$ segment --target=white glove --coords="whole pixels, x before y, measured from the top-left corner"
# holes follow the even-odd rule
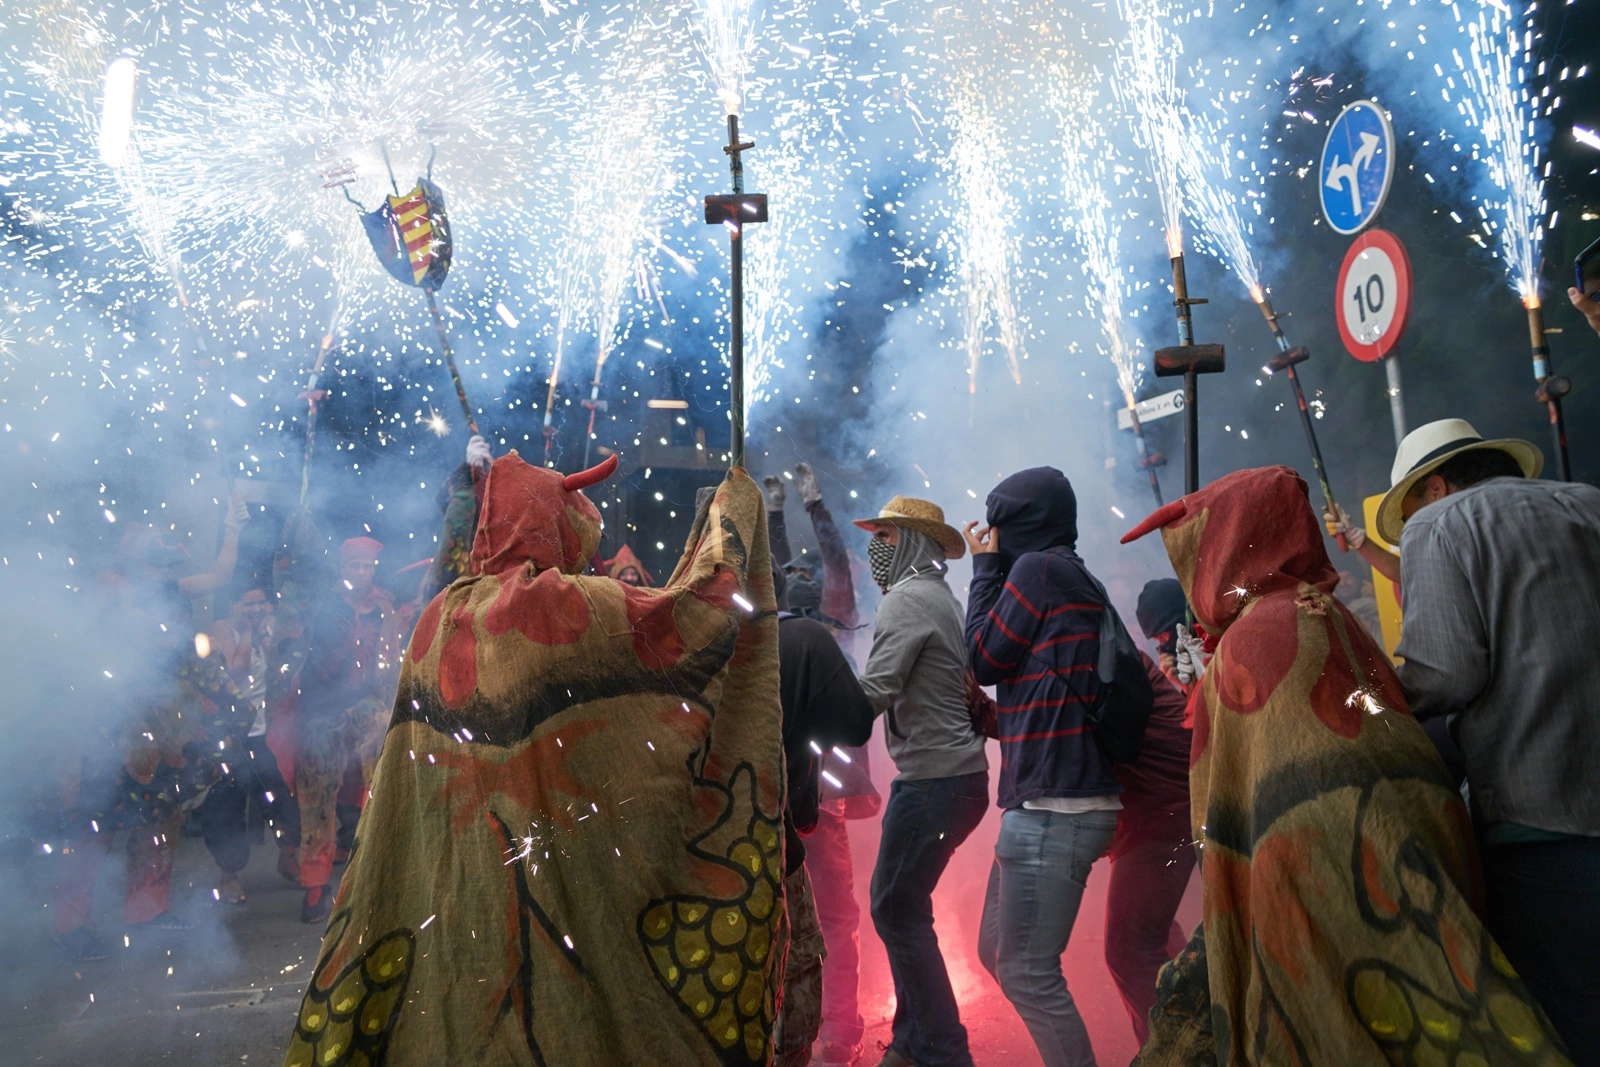
[[[241,530],[250,520],[249,507],[240,497],[233,497],[230,501],[229,509],[225,521],[225,528],[236,532]]]
[[[808,505],[822,500],[822,493],[818,480],[813,468],[807,463],[802,461],[796,464],[794,469],[796,484],[803,500]]]
[[[487,467],[493,463],[493,457],[488,442],[480,435],[475,434],[470,437],[466,449],[466,463],[475,468]]]
[[[1324,521],[1330,526],[1330,531],[1334,536],[1343,535],[1349,548],[1356,551],[1366,542],[1366,533],[1362,527],[1353,523],[1349,516],[1341,506],[1335,504],[1331,511],[1324,511]]]
[[[1177,626],[1175,648],[1176,671],[1180,682],[1186,686],[1193,685],[1202,678],[1205,670],[1203,642],[1188,626],[1181,623]]]
[[[775,476],[768,476],[763,479],[764,493],[767,510],[781,512],[784,508],[786,496],[785,488],[781,479]]]

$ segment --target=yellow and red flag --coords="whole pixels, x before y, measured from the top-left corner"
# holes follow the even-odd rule
[[[450,266],[452,249],[449,226],[442,193],[431,181],[420,177],[415,187],[405,194],[387,197],[378,210],[362,215],[362,222],[379,261],[389,273],[403,283],[435,292],[441,286]]]

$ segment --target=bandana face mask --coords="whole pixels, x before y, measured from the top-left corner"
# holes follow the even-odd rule
[[[880,589],[887,591],[892,565],[896,550],[894,545],[886,539],[875,537],[869,542],[867,550],[871,576]]]

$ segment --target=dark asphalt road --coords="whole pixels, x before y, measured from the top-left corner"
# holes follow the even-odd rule
[[[274,850],[258,846],[242,878],[249,900],[240,908],[214,902],[215,868],[199,839],[185,838],[177,856],[172,907],[196,924],[182,934],[129,931],[120,926],[123,863],[120,848],[102,873],[94,912],[112,949],[106,961],[75,965],[50,938],[49,884],[58,860],[38,853],[0,857],[0,974],[0,1066],[125,1067],[174,1063],[199,1067],[278,1067],[323,930],[298,921],[300,892],[276,874]],[[978,1067],[1037,1067],[1040,1061],[1017,1015],[975,961],[976,922],[993,847],[993,817],[959,851],[936,900],[938,927]],[[1064,965],[1103,1067],[1128,1063],[1135,1051],[1130,1025],[1102,963],[1105,870],[1103,861],[1094,871]],[[883,951],[866,920],[862,932],[862,1010],[868,1021],[866,1067],[876,1064],[878,1043],[887,1040],[893,1005]],[[858,896],[863,898],[876,847],[875,826],[852,824]],[[1194,883],[1180,918],[1186,929],[1199,916]]]

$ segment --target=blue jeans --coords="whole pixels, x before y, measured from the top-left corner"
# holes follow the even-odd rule
[[[1095,1067],[1095,1058],[1085,1026],[1064,980],[1061,964],[1093,863],[1108,851],[1117,825],[1116,811],[1096,811],[1074,814],[1018,808],[1007,810],[1003,816],[984,907],[979,944],[979,959],[994,977],[1026,1025],[1046,1067]]]
[[[871,883],[871,914],[877,932],[885,947],[897,997],[891,1048],[921,1067],[972,1067],[967,1038],[933,927],[932,894],[954,851],[975,830],[989,806],[986,771],[949,778],[893,781],[884,812],[879,853]]]
[[[1482,851],[1490,932],[1566,1041],[1574,1064],[1600,1064],[1600,882],[1600,838],[1577,838],[1562,841],[1488,845]]]

